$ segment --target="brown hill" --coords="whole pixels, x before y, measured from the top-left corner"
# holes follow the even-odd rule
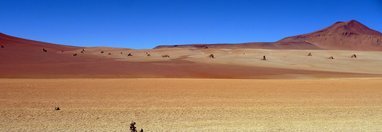
[[[212,47],[213,48],[252,48],[275,49],[318,49],[341,50],[382,50],[382,33],[369,28],[357,21],[353,20],[346,22],[338,22],[327,28],[312,33],[288,37],[276,42],[270,42],[266,43],[258,42],[245,43],[231,44],[195,44],[173,45],[161,45],[154,48],[187,47],[202,48]]]
[[[1,56],[0,64],[4,64],[25,63],[40,63],[49,61],[50,62],[63,62],[67,61],[72,60],[72,57],[62,54],[66,51],[70,51],[82,48],[80,47],[70,46],[54,44],[50,43],[43,42],[31,40],[15,37],[0,33],[0,58]],[[47,51],[45,53],[43,49]]]
[[[310,43],[318,47],[323,49],[348,50],[382,50],[382,33],[369,28],[357,21],[353,20],[346,22],[338,22],[329,27],[319,31],[311,33],[300,35],[285,38],[277,42],[286,43],[284,42],[306,43]]]
[[[172,45],[160,45],[154,48],[154,49],[167,48],[172,48],[176,47],[183,48],[225,48],[231,49],[240,48],[250,48],[269,49],[320,49],[320,48],[316,46],[306,42],[249,42],[249,43],[229,44],[192,44]]]
[[[99,48],[88,48],[60,45],[30,40],[15,37],[3,34],[0,34],[0,45],[4,48],[0,48],[0,78],[59,78],[63,77],[67,78],[88,77],[105,77],[109,78],[122,77],[140,77],[177,78],[181,77],[188,78],[280,78],[293,76],[316,77],[348,76],[353,74],[304,70],[289,69],[258,66],[248,66],[232,64],[206,63],[195,62],[188,60],[190,56],[197,55],[202,55],[205,53],[194,52],[194,50],[189,51],[185,54],[177,49],[159,49],[137,50],[97,47]],[[171,58],[166,58],[160,57],[164,54],[170,54]],[[197,60],[211,60],[207,57],[203,57]],[[130,52],[134,52],[134,56],[126,56]],[[267,43],[261,43],[260,45],[268,47]],[[150,58],[144,53],[151,52]],[[215,52],[215,49],[212,48],[207,51]],[[83,48],[87,52],[80,53]],[[77,52],[78,56],[72,56]],[[249,43],[244,46],[251,46]],[[102,54],[100,51],[106,51]],[[44,48],[47,52],[43,52]]]

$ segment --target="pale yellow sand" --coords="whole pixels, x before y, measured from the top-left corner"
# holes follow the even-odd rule
[[[276,131],[357,131],[382,131],[382,79],[330,79],[276,80],[212,79],[0,79],[0,131],[127,131],[131,120],[137,121],[137,128],[142,128],[146,131]],[[61,110],[55,111],[54,106],[59,106]]]

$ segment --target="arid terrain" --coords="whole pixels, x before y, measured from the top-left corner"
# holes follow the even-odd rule
[[[341,78],[356,77],[380,77],[382,73],[382,56],[380,39],[382,35],[380,32],[371,29],[356,21],[338,22],[327,28],[316,32],[286,38],[276,42],[270,43],[219,44],[173,45],[161,46],[151,49],[140,49],[97,47],[81,47],[53,44],[19,38],[4,34],[0,34],[0,78],[7,78],[247,78],[261,79],[284,78],[330,78],[337,77]]]
[[[146,131],[288,131],[356,131],[382,131],[382,34],[356,21],[338,22],[327,28],[311,33],[284,38],[277,42],[228,44],[207,44],[161,45],[151,49],[141,49],[98,47],[83,47],[54,44],[20,38],[0,33],[0,131],[128,131],[130,122],[136,121],[138,129],[142,128]],[[60,106],[60,111],[54,108]]]
[[[253,79],[143,79],[0,79],[0,131],[128,131],[130,121],[137,121],[137,128],[142,128],[146,131],[315,131],[319,132],[324,131],[382,131],[382,88],[382,79],[299,79],[295,80],[287,79],[258,80]],[[61,110],[53,110],[58,105]]]

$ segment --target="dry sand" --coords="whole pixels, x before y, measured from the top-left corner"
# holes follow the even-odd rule
[[[6,35],[0,33],[0,44],[5,47],[0,49],[0,78],[93,78],[97,77],[110,78],[235,78],[239,79],[248,78],[262,79],[285,78],[328,78],[337,77],[341,78],[345,77],[382,77],[382,52],[378,51],[360,51],[338,50],[312,50],[296,48],[300,50],[289,50],[277,49],[257,49],[233,46],[201,48],[189,47],[179,48],[181,47],[135,50],[137,49],[101,47],[77,47],[51,44],[37,41],[27,40]],[[261,60],[262,56],[266,56],[269,60],[265,61]],[[208,58],[210,54],[215,54],[215,59]],[[353,54],[357,54],[357,58],[350,58]],[[163,58],[162,55],[169,55],[169,58]],[[306,56],[311,52],[313,56]],[[332,56],[336,59],[327,59]],[[130,52],[133,56],[127,56]],[[151,57],[145,54],[150,53]]]
[[[376,131],[382,131],[382,79],[308,79],[296,80],[278,79],[268,80],[226,79],[145,79],[140,79],[0,79],[0,131],[128,131],[130,121],[137,121],[137,128],[142,128],[146,131],[315,131],[319,132],[326,131],[365,131],[369,132]],[[59,106],[61,111],[55,111],[54,106]]]

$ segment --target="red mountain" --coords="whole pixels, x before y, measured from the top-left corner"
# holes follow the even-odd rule
[[[345,50],[382,50],[382,33],[369,28],[357,21],[353,20],[346,22],[338,22],[329,27],[319,31],[311,33],[300,35],[285,38],[277,42],[285,43],[286,42],[293,42],[297,43],[301,42],[310,43],[320,48],[325,49],[329,49],[334,50],[332,49]]]
[[[223,48],[254,48],[277,49],[314,49],[345,50],[382,50],[382,33],[369,28],[357,21],[352,20],[347,22],[337,22],[331,26],[321,30],[311,33],[289,37],[288,37],[276,42],[263,43],[259,42],[246,43],[232,44],[197,44],[175,45],[160,45],[155,48],[174,47],[195,47],[204,48],[208,47]]]

